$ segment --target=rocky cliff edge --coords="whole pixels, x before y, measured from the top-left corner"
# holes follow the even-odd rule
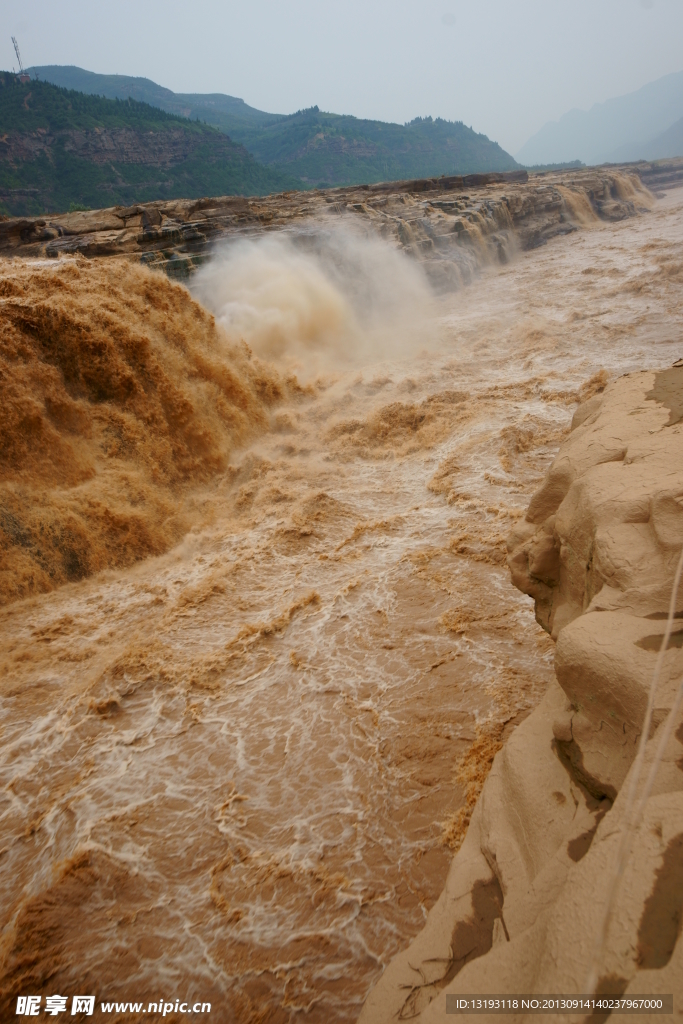
[[[683,542],[683,359],[668,370],[627,374],[577,409],[570,433],[508,546],[513,583],[535,599],[537,620],[556,638],[556,680],[540,705],[512,734],[492,765],[463,845],[453,861],[445,889],[413,944],[393,960],[363,1006],[361,1024],[411,1019],[430,1024],[447,1020],[447,994],[583,993],[620,837],[620,824],[654,667],[665,629],[672,582]],[[683,1018],[683,715],[679,712],[630,851],[600,966],[597,991],[630,994],[674,993],[674,1021]],[[683,673],[683,593],[679,593],[673,630],[664,659],[644,761],[645,777]]]

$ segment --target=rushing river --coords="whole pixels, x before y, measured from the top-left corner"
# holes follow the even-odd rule
[[[535,623],[531,601],[512,589],[504,562],[504,537],[523,511],[570,423],[575,403],[606,379],[633,369],[668,365],[683,354],[683,190],[672,191],[648,213],[616,224],[596,224],[482,273],[469,287],[424,303],[420,285],[407,273],[398,317],[369,324],[367,346],[332,295],[324,328],[358,345],[278,411],[274,429],[234,457],[230,473],[205,492],[203,521],[167,554],[2,609],[0,641],[0,922],[3,956],[26,954],[21,992],[97,993],[98,1000],[212,1002],[211,1020],[327,1023],[355,1021],[363,1000],[389,959],[416,934],[443,886],[468,794],[473,799],[493,753],[506,734],[539,700],[552,673],[553,644]],[[228,259],[230,294],[221,293],[218,263],[198,280],[195,291],[278,360],[309,313],[290,309],[291,281],[267,302],[286,306],[286,334],[246,323],[240,291],[254,286],[254,249]],[[298,269],[271,240],[269,281]]]

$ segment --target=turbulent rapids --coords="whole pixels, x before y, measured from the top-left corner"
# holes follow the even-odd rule
[[[319,220],[221,245],[185,286],[123,257],[5,258],[0,265],[0,536],[0,703],[3,729],[0,756],[0,1006],[5,1020],[22,992],[96,992],[99,999],[208,1001],[218,1021],[351,1022],[391,957],[414,937],[438,896],[493,757],[507,736],[540,700],[552,675],[553,643],[535,622],[530,601],[510,586],[504,539],[521,516],[569,427],[575,405],[627,370],[669,365],[682,354],[683,196],[675,189],[658,200],[639,190],[640,213],[608,224],[572,195],[570,206],[581,229],[526,253],[511,247],[495,263],[481,259],[466,288],[435,290],[433,271],[369,230]]]
[[[168,286],[163,279],[125,262],[106,265],[72,261],[54,265],[12,264],[3,268],[0,286],[3,319],[2,368],[5,400],[2,405],[2,561],[0,571],[0,599],[2,603],[83,577],[108,566],[122,566],[164,550],[188,528],[178,497],[226,468],[234,445],[267,428],[267,406],[283,394],[276,375],[252,363],[244,346],[231,346],[211,317],[181,289]]]

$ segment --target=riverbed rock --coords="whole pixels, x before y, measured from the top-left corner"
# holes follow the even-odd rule
[[[468,282],[482,265],[505,263],[518,251],[537,248],[556,236],[571,233],[591,222],[623,219],[650,206],[653,198],[635,166],[622,168],[575,169],[529,177],[526,171],[399,181],[256,197],[223,196],[196,200],[162,200],[133,206],[33,217],[0,219],[0,255],[54,257],[78,254],[90,257],[124,255],[163,269],[173,276],[186,277],[225,239],[273,230],[303,230],[307,223],[344,219],[353,229],[385,237],[422,264],[434,287],[444,291]],[[668,172],[674,185],[683,182],[683,161],[672,162]],[[648,184],[654,186],[658,176],[650,174]]]
[[[376,1024],[408,1018],[431,1024],[445,1020],[447,995],[584,993],[620,835],[620,828],[654,667],[664,632],[673,578],[683,544],[683,361],[666,371],[631,373],[615,381],[577,410],[571,431],[508,545],[513,583],[535,599],[537,620],[556,640],[556,679],[542,703],[512,734],[493,762],[463,845],[453,861],[444,892],[415,941],[391,963],[364,1005],[360,1024]],[[680,708],[640,824],[632,839],[599,972],[598,992],[625,994],[674,993],[674,1020],[683,1020],[683,716]],[[641,781],[645,780],[683,675],[683,596],[679,593],[670,645],[665,653]]]

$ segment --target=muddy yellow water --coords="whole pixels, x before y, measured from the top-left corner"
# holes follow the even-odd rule
[[[405,285],[426,323],[388,321],[401,345],[370,323],[367,348],[334,296],[324,332],[355,339],[356,348],[325,365],[312,337],[296,354],[297,386],[283,363],[288,338],[314,319],[310,295],[292,305],[290,283],[265,305],[286,311],[275,327],[249,324],[263,304],[220,289],[208,276],[195,291],[223,323],[269,345],[281,391],[251,434],[235,424],[226,464],[195,478],[191,502],[170,481],[158,508],[179,502],[175,534],[138,564],[70,581],[22,568],[37,596],[8,602],[0,612],[0,912],[3,1012],[13,1014],[17,994],[94,993],[99,999],[208,1001],[218,1021],[351,1022],[389,959],[416,934],[439,894],[473,798],[498,743],[539,699],[552,673],[552,644],[535,623],[531,601],[512,589],[504,562],[504,537],[526,506],[567,429],[577,401],[620,372],[669,364],[683,354],[683,194],[672,191],[645,214],[614,225],[596,224],[482,273],[468,288],[428,301]],[[95,515],[101,478],[84,472],[78,516]],[[251,251],[240,270],[252,285],[261,265]],[[265,377],[248,368],[250,393],[263,396]],[[276,252],[270,278],[297,267]],[[189,376],[215,379],[197,356]],[[135,479],[116,476],[106,486],[136,488]]]

